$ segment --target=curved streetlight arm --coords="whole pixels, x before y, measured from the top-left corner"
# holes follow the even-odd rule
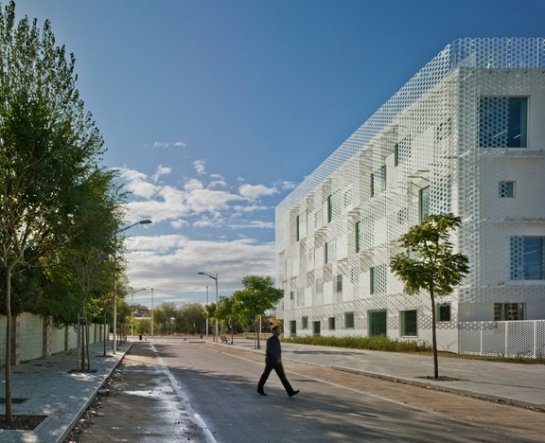
[[[205,275],[215,280],[217,280],[217,277],[215,277],[206,273],[202,272],[198,272],[199,275]]]
[[[150,224],[153,222],[150,220],[142,220],[133,224],[123,228],[117,231],[117,233],[120,233],[125,231],[139,224]]]

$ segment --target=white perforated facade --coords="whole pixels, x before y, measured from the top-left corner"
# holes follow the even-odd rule
[[[431,340],[431,315],[428,294],[409,296],[403,293],[403,286],[389,270],[389,259],[396,251],[395,241],[425,214],[451,211],[462,218],[463,226],[452,238],[458,249],[469,257],[472,270],[456,293],[439,300],[438,344],[441,348],[458,351],[458,322],[545,319],[545,40],[541,38],[495,38],[491,39],[460,39],[449,45],[419,72],[337,149],[276,208],[277,283],[285,290],[285,297],[278,307],[277,316],[284,319],[285,335],[372,335],[384,333],[393,338]]]

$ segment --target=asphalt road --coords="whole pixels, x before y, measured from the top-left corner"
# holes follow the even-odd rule
[[[112,383],[112,396],[103,400],[94,423],[78,439],[78,443],[126,441],[135,443],[191,441],[201,443],[288,443],[325,442],[329,443],[378,442],[529,442],[534,440],[504,432],[501,428],[488,427],[450,418],[429,408],[414,405],[350,387],[350,383],[329,381],[320,375],[327,370],[301,364],[285,362],[288,378],[294,388],[302,390],[298,396],[289,399],[274,371],[265,387],[267,397],[256,394],[256,385],[264,367],[263,357],[243,351],[229,352],[227,348],[203,343],[169,339],[154,339],[153,344],[145,342],[135,344],[125,359],[122,378]],[[366,377],[346,374],[359,380],[373,380]],[[435,393],[440,398],[444,398],[442,393]]]

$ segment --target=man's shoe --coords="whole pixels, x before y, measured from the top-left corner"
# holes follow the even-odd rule
[[[298,390],[291,392],[289,395],[289,397],[292,397],[296,395],[301,391],[299,390]]]
[[[267,396],[267,394],[263,391],[265,390],[257,390],[257,393],[263,396]]]

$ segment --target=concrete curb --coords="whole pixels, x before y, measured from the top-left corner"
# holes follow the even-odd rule
[[[400,377],[385,375],[368,371],[332,365],[331,368],[335,370],[358,374],[381,379],[388,381],[396,382],[420,387],[440,391],[450,392],[478,399],[527,408],[538,411],[545,412],[542,408],[537,407],[532,403],[516,400],[507,400],[499,396],[489,394],[475,393],[467,390],[454,387],[435,384],[429,382]]]
[[[96,397],[98,395],[98,391],[102,386],[112,375],[117,368],[122,362],[126,354],[132,347],[134,343],[129,341],[130,344],[128,348],[122,352],[120,359],[117,362],[110,370],[106,372],[106,376],[102,380],[99,385],[94,392],[82,406],[77,413],[71,420],[67,425],[66,429],[62,432],[60,436],[54,443],[62,443],[69,435],[77,423],[80,418],[85,412],[89,406]],[[118,351],[119,354],[119,348]]]

